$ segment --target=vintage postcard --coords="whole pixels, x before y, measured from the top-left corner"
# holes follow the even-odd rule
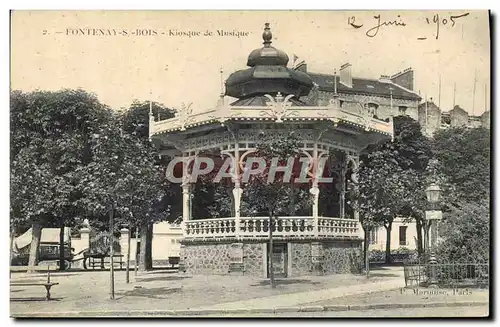
[[[490,145],[491,77],[490,12],[464,9],[428,11],[11,11],[10,168],[10,313],[13,318],[84,317],[379,317],[488,317],[490,313]]]

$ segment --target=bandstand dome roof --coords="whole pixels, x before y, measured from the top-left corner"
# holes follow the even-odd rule
[[[267,22],[262,35],[264,46],[254,50],[248,55],[247,69],[237,71],[231,74],[226,81],[225,93],[221,94],[215,107],[194,114],[190,104],[179,107],[174,117],[156,122],[151,109],[149,115],[149,139],[159,147],[169,151],[173,149],[196,150],[228,145],[234,135],[224,132],[234,125],[244,125],[241,134],[251,133],[252,128],[246,128],[254,123],[268,127],[275,123],[310,124],[322,121],[331,128],[336,135],[342,135],[343,143],[347,147],[355,150],[375,141],[393,136],[393,123],[391,118],[386,122],[375,118],[367,111],[356,112],[341,108],[337,98],[330,99],[327,105],[311,105],[301,97],[309,94],[314,85],[313,80],[314,76],[298,70],[287,68],[289,59],[286,53],[271,46],[272,33]],[[225,100],[226,95],[237,99],[229,105]],[[220,136],[209,138],[209,133],[214,133]]]
[[[269,27],[269,23],[266,23],[264,31],[262,35],[264,47],[257,49],[253,50],[248,57],[247,66],[252,67],[259,65],[276,65],[285,66],[288,64],[289,58],[286,53],[271,46],[272,33]]]
[[[271,45],[272,34],[268,23],[266,23],[262,36],[264,47],[253,50],[248,57],[247,64],[250,68],[232,73],[227,79],[225,95],[231,96],[240,99],[266,94],[274,95],[280,93],[284,95],[293,94],[297,98],[308,94],[313,86],[311,78],[306,73],[286,68],[289,58],[287,54]]]

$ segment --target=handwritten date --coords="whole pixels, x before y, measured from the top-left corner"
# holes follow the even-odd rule
[[[468,13],[464,13],[466,14],[456,15],[457,16],[451,15],[447,18],[443,18],[438,15],[440,14],[437,14],[433,15],[432,19],[426,18],[426,22],[430,25],[435,24],[436,26],[435,40],[439,39],[440,27],[440,25],[446,26],[446,25],[451,23],[451,27],[455,26],[456,22],[455,20],[459,18],[468,16],[470,14]]]
[[[403,20],[399,14],[396,19],[391,19],[387,20],[382,18],[380,14],[373,16],[373,18],[375,21],[373,25],[365,31],[366,36],[372,38],[378,35],[380,31],[383,27],[404,27],[408,25]],[[460,18],[465,17],[469,15],[469,13],[465,13],[460,15],[453,15],[442,17],[438,14],[434,14],[431,18],[425,18],[428,25],[435,25],[436,29],[435,38],[439,39],[440,30],[441,26],[445,26],[447,25],[453,27],[456,25],[456,20]],[[347,22],[348,25],[356,29],[362,28],[365,24],[358,22],[355,16],[349,16]],[[425,37],[419,37],[418,40],[423,40],[428,39]]]
[[[374,37],[378,34],[381,27],[386,26],[406,26],[406,23],[401,19],[400,15],[396,15],[398,19],[392,20],[381,20],[381,14],[373,16],[373,17],[376,21],[376,23],[374,27],[368,29],[365,34],[369,37],[373,38]],[[357,29],[363,27],[363,24],[356,24],[356,18],[355,16],[352,16],[348,17],[348,25],[349,25]]]

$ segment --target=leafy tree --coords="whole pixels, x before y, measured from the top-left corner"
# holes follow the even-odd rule
[[[455,261],[459,260],[485,262],[489,261],[489,243],[490,213],[489,215],[491,169],[490,164],[490,131],[484,128],[472,128],[458,127],[437,132],[432,141],[433,151],[438,163],[435,168],[439,173],[441,183],[443,190],[443,219],[440,223],[439,232],[442,241],[439,245],[437,253],[441,261]]]
[[[350,203],[359,213],[360,222],[365,233],[365,256],[367,255],[369,242],[368,237],[370,231],[374,228],[380,226],[385,226],[387,236],[386,249],[386,261],[390,262],[390,237],[394,218],[400,214],[410,191],[408,187],[405,171],[398,166],[397,161],[380,152],[373,152],[369,157],[369,166],[362,161],[357,172],[356,182],[348,185],[354,201]]]
[[[92,224],[105,224],[102,220],[108,215],[112,215],[117,229],[111,232],[118,232],[118,226],[137,227],[141,228],[141,244],[140,269],[149,269],[146,261],[147,249],[145,248],[148,226],[158,221],[165,219],[166,210],[157,207],[165,195],[166,183],[163,171],[157,163],[157,156],[149,145],[138,138],[122,131],[122,116],[118,113],[109,111],[107,122],[99,126],[93,135],[90,143],[93,156],[93,161],[83,168],[81,173],[85,176],[82,182],[85,196],[82,200],[87,208],[92,208]]]
[[[87,143],[92,126],[101,122],[103,118],[101,114],[104,107],[95,96],[82,90],[63,90],[55,92],[39,91],[28,93],[17,91],[11,92],[11,178],[12,199],[11,204],[11,222],[17,227],[32,225],[33,239],[30,251],[29,266],[36,265],[42,226],[59,226],[63,232],[65,225],[75,225],[82,213],[82,208],[76,205],[76,201],[81,195],[78,187],[81,176],[75,171],[92,160]],[[61,237],[60,251],[61,255],[60,265],[63,269],[63,246]]]
[[[288,212],[291,205],[300,208],[311,203],[311,195],[309,192],[299,189],[294,195],[291,191],[291,185],[283,180],[283,174],[276,174],[276,178],[269,181],[269,168],[273,158],[278,158],[278,162],[282,164],[287,162],[288,158],[292,157],[297,159],[300,155],[299,150],[301,146],[300,139],[292,131],[287,136],[282,135],[269,137],[264,135],[257,144],[257,149],[256,156],[265,160],[266,164],[266,169],[261,173],[255,175],[251,175],[247,183],[244,188],[243,197],[249,210],[254,214],[263,213],[268,215],[269,221],[267,228],[269,232],[269,245],[268,249],[269,271],[271,286],[275,287],[272,257],[273,242],[272,233],[276,228],[276,224],[278,215]]]
[[[361,157],[360,166],[357,171],[357,184],[350,184],[350,191],[353,200],[351,204],[359,211],[362,225],[365,232],[365,257],[368,249],[367,234],[372,227],[381,225],[385,227],[387,236],[386,247],[386,260],[391,261],[390,248],[392,225],[394,218],[411,212],[413,217],[421,222],[424,218],[413,204],[422,203],[413,200],[421,200],[424,193],[420,194],[416,192],[418,182],[424,178],[424,173],[431,155],[431,149],[428,139],[422,134],[419,123],[407,116],[396,116],[394,120],[394,142],[384,142],[368,147]]]
[[[484,128],[478,128],[470,129],[463,127],[459,127],[438,131],[434,136],[432,143],[433,154],[439,163],[438,171],[445,177],[446,183],[450,186],[443,194],[445,198],[444,204],[448,203],[456,205],[462,202],[477,202],[489,198],[490,182],[491,176],[490,169],[490,131]]]
[[[151,161],[163,174],[159,179],[162,183],[163,192],[161,197],[152,202],[150,209],[156,215],[146,215],[147,208],[139,215],[134,215],[137,223],[140,220],[138,227],[140,232],[141,243],[139,262],[140,269],[148,269],[152,268],[152,248],[153,224],[158,221],[175,221],[182,210],[181,189],[179,185],[168,183],[165,179],[165,170],[169,162],[172,158],[164,155],[160,155],[157,148],[149,140],[149,117],[151,109],[155,121],[169,119],[174,117],[174,111],[168,108],[161,103],[146,101],[141,102],[136,100],[130,106],[122,115],[122,125],[124,132],[130,135],[138,141],[145,154]],[[152,181],[148,185],[157,185],[158,181]],[[145,199],[143,204],[149,201]]]
[[[439,236],[441,240],[438,245],[437,252],[439,262],[454,262],[458,261],[484,263],[489,262],[490,237],[490,217],[488,200],[483,200],[479,202],[474,202],[460,203],[460,206],[451,206],[449,211],[444,213],[439,230]]]

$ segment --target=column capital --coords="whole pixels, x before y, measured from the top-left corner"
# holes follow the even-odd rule
[[[188,193],[190,192],[191,184],[188,182],[183,182],[181,185],[183,191],[183,195],[184,193]]]

